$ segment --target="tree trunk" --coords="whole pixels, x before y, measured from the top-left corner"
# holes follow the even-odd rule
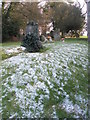
[[[61,37],[64,38],[65,38],[65,35],[63,31]]]

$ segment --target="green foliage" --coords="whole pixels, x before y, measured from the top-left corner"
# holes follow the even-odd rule
[[[9,5],[8,9],[5,9],[5,5],[7,4],[3,3],[2,10],[2,20],[3,18],[2,25],[2,42],[4,42],[8,40],[9,38],[10,40],[10,37],[14,36],[18,36],[19,34],[19,30],[20,28],[19,29],[20,25],[20,21],[16,20],[18,19],[13,19],[11,15],[12,9],[13,8],[13,4],[11,2]]]
[[[73,5],[69,5],[65,3],[59,3],[61,4],[55,3],[52,8],[53,9],[53,13],[52,16],[53,14],[53,19],[54,23],[53,23],[55,28],[60,28],[60,31],[66,33],[64,32],[68,33],[71,29],[71,31],[75,31],[76,36],[77,34],[77,30],[82,30],[83,27],[85,23],[84,20],[85,20],[85,16],[83,15],[82,14],[81,9],[78,7],[74,5],[72,6]]]
[[[19,22],[17,21],[9,20],[11,21],[7,21],[3,24],[2,33],[3,41],[1,42],[3,42],[13,36],[18,36],[19,34]]]
[[[32,20],[31,19],[35,21],[39,21],[40,18],[41,20],[41,15],[39,9],[37,5],[39,4],[37,3],[26,3],[28,2],[23,3],[15,2],[17,3],[13,2],[8,2],[10,3],[3,2],[2,7],[2,31],[3,41],[1,42],[5,42],[13,36],[18,37],[19,35],[19,30],[21,29],[25,29],[26,24],[28,20]]]

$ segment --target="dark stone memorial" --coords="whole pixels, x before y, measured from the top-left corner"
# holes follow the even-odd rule
[[[61,36],[60,38],[60,30],[58,29],[55,30],[50,32],[50,34],[51,38],[55,40],[56,41],[60,40]]]
[[[60,39],[60,31],[59,30],[55,30],[54,33],[54,39],[55,41],[59,41]]]
[[[40,39],[38,29],[38,24],[33,21],[32,21],[28,23],[26,27],[26,32],[23,38],[22,45],[23,46],[27,48],[25,49],[29,52],[36,52],[41,51],[39,50],[43,48],[43,47],[40,41]]]

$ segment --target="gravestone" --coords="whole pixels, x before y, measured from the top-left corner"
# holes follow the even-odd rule
[[[41,44],[38,30],[38,24],[33,21],[31,21],[27,24],[26,28],[26,32],[23,38],[22,45],[23,46],[27,48],[25,49],[29,52],[36,52],[40,51],[41,48],[43,48],[42,44]]]
[[[54,39],[56,41],[60,40],[60,31],[59,30],[55,30],[53,33]]]
[[[34,32],[34,35],[38,37],[39,36],[38,25],[38,24],[33,21],[31,21],[27,24],[26,29],[26,35],[29,34],[33,34]]]

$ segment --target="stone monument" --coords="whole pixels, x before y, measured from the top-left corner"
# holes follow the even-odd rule
[[[36,52],[40,51],[41,48],[43,48],[42,44],[41,44],[38,30],[38,24],[33,21],[31,21],[27,24],[26,28],[26,32],[23,38],[22,45],[23,46],[27,48],[25,49],[29,52]]]
[[[56,41],[60,40],[61,36],[60,38],[60,30],[58,29],[56,29],[50,32],[50,34],[51,38]]]
[[[54,33],[54,40],[56,41],[60,40],[60,31],[59,30],[55,30]]]

